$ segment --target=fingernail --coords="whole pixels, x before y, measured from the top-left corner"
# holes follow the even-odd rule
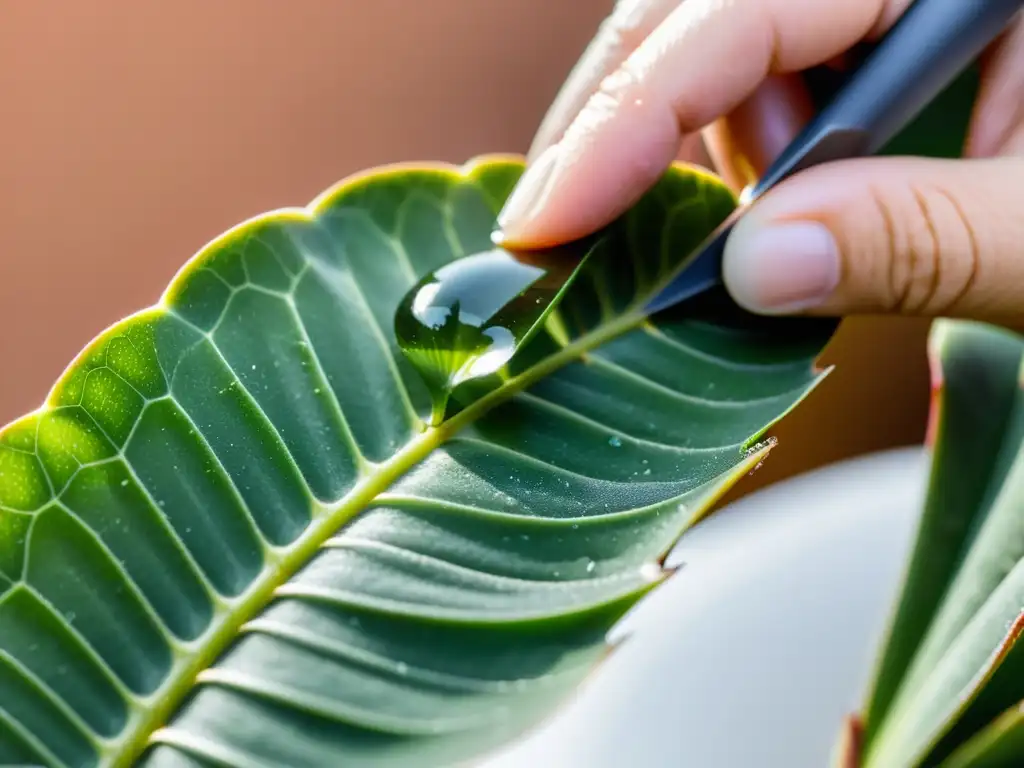
[[[542,207],[552,187],[559,158],[559,148],[556,144],[547,148],[527,168],[497,217],[497,228],[492,235],[492,240],[496,243],[516,239],[520,230]]]
[[[839,283],[840,273],[840,255],[835,239],[826,227],[816,222],[763,223],[749,219],[739,223],[726,246],[723,264],[725,282],[736,301],[751,311],[767,314],[781,314],[803,310],[817,306],[829,298]]]

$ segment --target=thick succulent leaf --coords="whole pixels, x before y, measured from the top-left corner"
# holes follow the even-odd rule
[[[452,765],[512,737],[544,715],[608,652],[604,635],[623,612],[666,576],[658,559],[725,489],[759,461],[767,449],[749,445],[820,379],[812,364],[833,324],[750,319],[716,297],[646,321],[635,309],[734,205],[731,194],[712,177],[676,168],[608,232],[544,332],[526,347],[510,379],[436,428],[424,425],[431,403],[423,384],[395,346],[392,312],[417,277],[467,253],[489,248],[494,217],[523,167],[515,160],[488,159],[467,166],[395,167],[343,182],[302,210],[281,211],[251,220],[212,242],[183,269],[158,305],[105,332],[71,365],[41,409],[0,432],[0,764],[186,766]]]
[[[953,755],[942,763],[943,768],[1017,768],[1021,765],[1024,754],[1024,700],[991,723],[984,729],[955,751]]]
[[[1004,440],[1018,390],[1016,376],[1024,350],[1018,340],[1010,334],[995,333],[982,326],[937,326],[929,347],[933,376],[933,398],[930,435],[932,462],[927,497],[901,594],[866,711],[865,742],[870,744],[956,572],[971,534],[985,510],[984,499],[990,486],[1001,483],[1007,471],[1006,461],[997,467],[997,458],[1005,451]]]
[[[1024,656],[1016,642],[1021,629],[1024,598],[1024,518],[1020,514],[1024,485],[1024,394],[1019,383],[1024,340],[1004,330],[968,323],[938,322],[930,343],[936,379],[932,429],[933,459],[929,490],[915,548],[866,715],[864,764],[871,766],[934,764],[1024,696]]]

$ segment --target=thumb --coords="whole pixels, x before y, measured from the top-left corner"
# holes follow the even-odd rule
[[[1018,326],[1024,321],[1024,156],[971,160],[936,160],[913,158],[870,158],[839,162],[813,168],[788,179],[758,201],[739,221],[726,246],[723,265],[725,283],[736,301],[750,311],[765,314],[799,313],[829,315],[890,313],[967,318]]]

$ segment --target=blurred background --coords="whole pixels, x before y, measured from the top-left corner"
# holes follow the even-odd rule
[[[0,425],[39,405],[53,381],[77,352],[109,323],[155,302],[180,265],[209,239],[241,220],[274,207],[303,204],[347,173],[402,159],[463,161],[477,154],[498,151],[525,152],[537,124],[570,68],[613,4],[610,0],[430,0],[424,3],[407,0],[179,0],[173,3],[137,3],[130,0],[52,0],[30,3],[0,2],[0,329]],[[822,360],[838,368],[801,408],[774,431],[781,442],[762,469],[735,491],[740,494],[805,469],[871,450],[921,442],[929,393],[924,348],[927,324],[920,321],[864,319],[846,323]]]

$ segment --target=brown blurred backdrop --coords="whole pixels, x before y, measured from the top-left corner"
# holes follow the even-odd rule
[[[37,405],[65,365],[92,336],[122,316],[154,302],[178,267],[207,240],[246,217],[279,206],[305,203],[330,184],[353,171],[396,160],[465,160],[477,153],[526,150],[533,130],[569,69],[611,6],[611,0],[294,0],[178,0],[172,3],[139,3],[128,0],[0,2],[0,361],[0,425]],[[781,444],[755,478],[741,485],[744,491],[799,470],[869,450],[921,441],[928,392],[923,348],[926,326],[920,322],[872,320],[846,324],[825,357],[839,369],[777,432]]]

